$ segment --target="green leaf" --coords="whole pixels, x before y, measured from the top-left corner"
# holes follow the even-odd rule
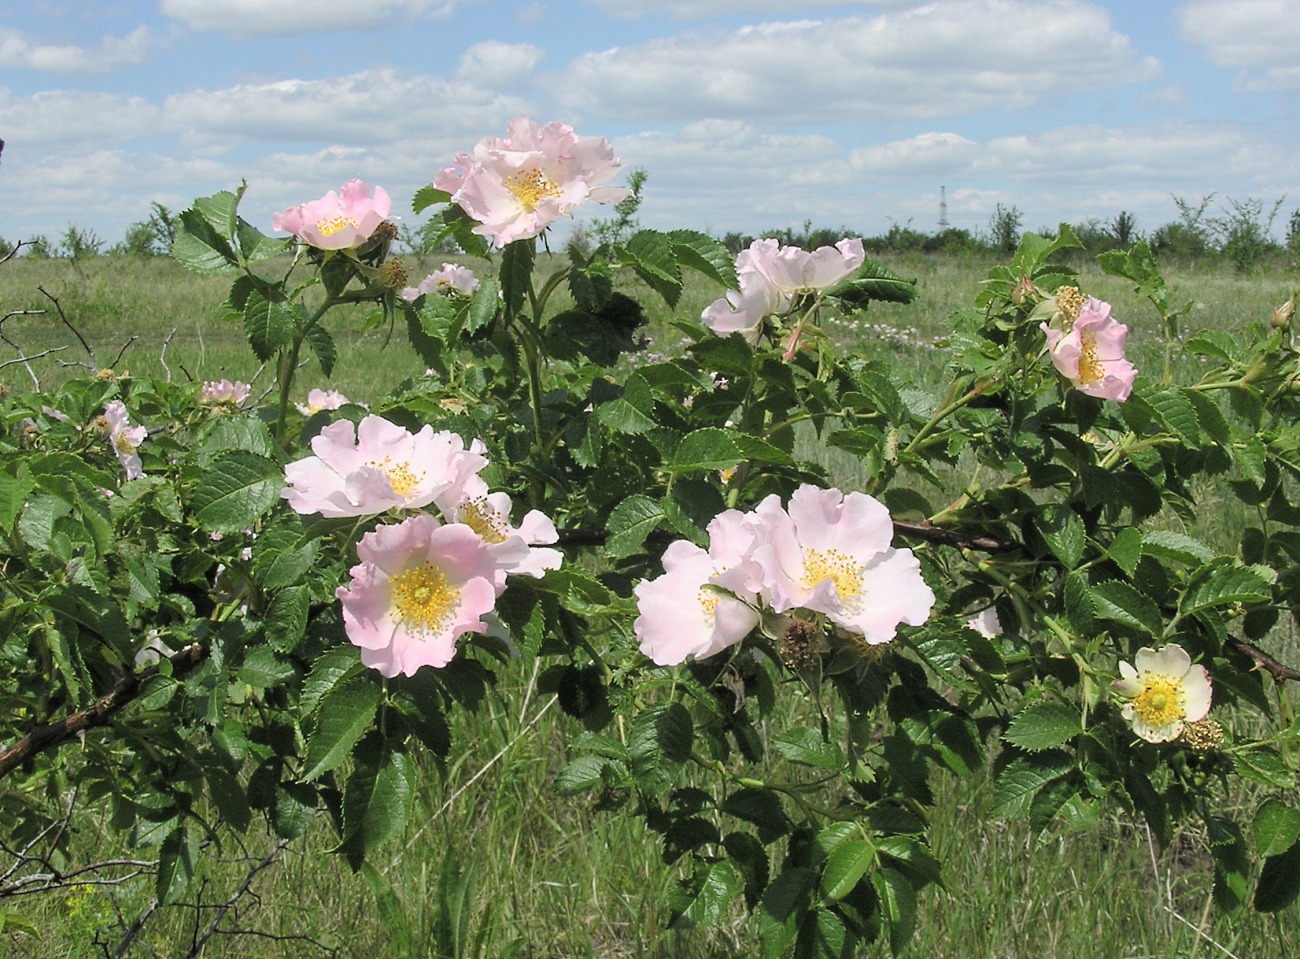
[[[668,235],[652,230],[641,230],[629,238],[625,251],[626,261],[650,287],[661,295],[670,308],[675,306],[682,290],[682,279],[673,244]]]
[[[723,812],[740,818],[758,827],[760,840],[767,844],[789,833],[792,825],[777,794],[769,789],[760,787],[747,787],[730,794],[720,807]]]
[[[1223,557],[1199,569],[1192,575],[1181,605],[1183,615],[1190,615],[1201,610],[1240,603],[1266,603],[1270,601],[1272,577],[1264,574],[1261,567],[1249,567],[1241,565],[1231,558]]]
[[[534,238],[511,241],[503,249],[499,277],[502,294],[509,314],[516,314],[522,309],[530,288],[535,255]]]
[[[690,756],[694,733],[693,723],[689,712],[680,703],[655,704],[643,710],[632,720],[628,733],[628,748],[632,761],[632,770],[639,787],[652,795],[660,793],[673,784],[685,762]]]
[[[317,714],[316,724],[309,737],[300,781],[308,783],[338,766],[372,723],[381,697],[381,689],[367,676],[360,676],[338,686],[322,698]]]
[[[1109,557],[1130,577],[1134,575],[1142,555],[1143,547],[1143,540],[1141,532],[1135,527],[1127,526],[1117,532],[1106,552]]]
[[[1065,775],[1074,766],[1066,755],[1058,751],[1015,760],[998,774],[989,811],[991,816],[1009,819],[1021,818],[1028,813],[1035,795],[1048,783]]]
[[[705,926],[715,926],[722,922],[745,887],[744,875],[729,861],[725,859],[709,864],[693,895],[681,915],[688,921]]]
[[[759,927],[763,959],[773,959],[784,955],[797,934],[800,926],[811,905],[811,895],[816,877],[815,872],[809,867],[792,866],[785,869],[772,881],[763,894],[759,912]]]
[[[239,258],[232,245],[230,236],[215,228],[199,209],[200,200],[192,207],[179,215],[176,234],[171,249],[171,255],[189,269],[202,274],[215,275],[234,273],[240,269]]]
[[[838,900],[849,894],[866,872],[876,862],[876,849],[871,843],[863,839],[851,839],[837,845],[828,856],[821,880],[821,890],[828,900]]]
[[[323,376],[328,377],[332,375],[337,359],[337,349],[334,339],[322,324],[318,322],[306,330],[304,338],[316,358]]]
[[[634,372],[626,381],[622,395],[599,405],[595,410],[596,417],[600,422],[619,433],[640,434],[657,427],[659,423],[653,418],[654,400],[650,386],[644,378]]]
[[[226,822],[241,833],[247,830],[251,821],[251,812],[246,792],[235,777],[223,768],[216,765],[205,766],[204,772],[208,787],[208,791],[219,813]]]
[[[361,663],[356,648],[348,644],[327,650],[316,658],[304,682],[299,704],[299,715],[304,720],[311,717],[325,697],[344,682],[362,674],[365,668]]]
[[[714,280],[727,289],[738,289],[738,284],[733,257],[725,245],[707,234],[689,230],[675,230],[667,234],[674,254],[681,265],[695,270]]]
[[[255,290],[249,293],[243,312],[244,329],[253,352],[260,361],[267,362],[281,349],[289,345],[292,339],[296,322],[296,313],[292,305],[285,302],[268,300],[260,291]]]
[[[826,291],[827,296],[836,298],[849,305],[859,308],[866,308],[871,301],[878,301],[908,304],[917,298],[916,280],[904,278],[875,261],[868,258],[856,272]]]
[[[1094,615],[1098,618],[1114,621],[1143,631],[1158,638],[1162,633],[1162,619],[1159,609],[1153,601],[1126,583],[1119,581],[1108,581],[1089,588],[1088,594],[1092,602]]]
[[[1039,521],[1039,528],[1050,549],[1068,570],[1076,568],[1082,560],[1085,543],[1085,533],[1082,520],[1075,512],[1065,507],[1053,508],[1044,508]]]
[[[171,831],[163,842],[160,848],[155,885],[155,895],[159,903],[165,905],[175,902],[184,894],[192,879],[199,851],[196,837],[192,836],[183,823]]]
[[[470,302],[462,327],[464,333],[473,334],[490,325],[496,317],[500,304],[497,282],[491,277],[486,275],[471,295]]]
[[[891,952],[896,956],[901,955],[910,943],[915,926],[916,912],[916,894],[911,882],[903,873],[891,868],[884,868],[873,874],[872,881],[880,900],[884,914],[889,924],[889,936]]]
[[[1237,748],[1230,752],[1234,761],[1237,773],[1244,778],[1259,784],[1287,789],[1295,789],[1296,779],[1294,771],[1270,747]]]
[[[429,207],[437,204],[450,202],[452,194],[431,185],[426,185],[416,191],[412,200],[413,212],[420,213]]]
[[[736,443],[728,431],[715,428],[706,428],[689,433],[683,438],[668,467],[675,473],[729,469],[740,463],[741,455]]]
[[[345,838],[341,846],[358,846],[362,855],[379,848],[405,827],[412,809],[416,774],[413,761],[406,752],[384,749],[374,761],[363,757],[345,785],[343,801],[344,809]]]
[[[1216,556],[1215,552],[1207,545],[1185,534],[1173,531],[1153,531],[1144,534],[1142,538],[1142,555],[1175,561],[1188,565],[1200,565],[1212,561]]]
[[[605,545],[605,553],[612,559],[621,559],[639,550],[650,532],[659,526],[665,520],[665,512],[657,502],[642,494],[634,494],[621,501],[611,513],[606,525],[608,536]]]
[[[1079,712],[1077,708],[1056,701],[1040,701],[1029,706],[1015,716],[1003,737],[1006,741],[1028,752],[1037,752],[1070,742],[1082,731]]]
[[[778,735],[772,743],[787,761],[817,768],[836,770],[840,769],[844,763],[843,753],[837,743],[824,739],[819,731],[804,727],[788,730]]]
[[[1266,859],[1263,864],[1254,897],[1255,910],[1262,912],[1278,912],[1289,907],[1300,895],[1300,843],[1296,843],[1284,852]]]
[[[215,456],[192,490],[190,505],[195,522],[204,530],[224,533],[235,532],[252,526],[281,500],[280,492],[284,486],[284,477],[280,466],[270,459],[243,451],[231,451]]]
[[[1262,857],[1277,855],[1287,850],[1300,839],[1300,811],[1274,798],[1267,798],[1257,809],[1252,825],[1252,834],[1258,854]]]

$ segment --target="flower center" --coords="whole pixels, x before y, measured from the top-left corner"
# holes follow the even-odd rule
[[[124,454],[131,454],[136,450],[139,444],[133,439],[129,430],[121,430],[113,439],[113,443],[117,451]]]
[[[846,605],[859,598],[862,592],[862,581],[863,567],[850,556],[834,549],[824,551],[809,549],[804,552],[804,573],[803,584],[805,588],[812,589],[822,581],[829,579],[833,582],[841,602]]]
[[[328,237],[340,232],[350,226],[354,228],[360,226],[355,219],[341,215],[319,220],[316,224],[317,231],[323,236]]]
[[[1078,288],[1070,286],[1063,286],[1056,292],[1056,300],[1057,308],[1064,318],[1067,331],[1079,314],[1084,299]]]
[[[1181,681],[1173,676],[1162,674],[1144,673],[1142,679],[1142,689],[1133,701],[1134,709],[1144,722],[1153,727],[1166,727],[1182,719],[1185,714],[1183,705],[1184,697]]]
[[[1082,385],[1094,385],[1100,383],[1104,378],[1104,367],[1097,355],[1097,344],[1095,332],[1081,332],[1081,350],[1079,360],[1078,382]]]
[[[542,171],[538,169],[516,171],[503,179],[504,186],[515,195],[526,210],[532,212],[544,197],[558,197],[562,195],[560,188]]]
[[[446,630],[452,625],[460,597],[460,590],[450,583],[441,569],[428,562],[411,567],[391,579],[392,604],[397,617],[411,632],[428,635],[436,634]]]
[[[500,544],[508,538],[509,528],[506,522],[483,496],[472,498],[460,504],[457,510],[458,522],[469,526],[488,544]]]
[[[707,586],[701,586],[697,593],[697,600],[705,616],[706,623],[711,626],[715,623],[716,609],[720,596],[717,592]]]
[[[372,461],[367,464],[368,467],[385,473],[395,494],[404,498],[409,498],[410,494],[419,484],[425,476],[425,472],[415,473],[408,462],[392,464],[388,456],[381,461]]]

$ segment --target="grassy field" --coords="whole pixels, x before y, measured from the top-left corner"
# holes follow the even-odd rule
[[[501,674],[498,695],[476,714],[461,716],[447,773],[428,768],[411,827],[374,865],[393,885],[397,909],[380,909],[366,882],[328,852],[337,837],[320,819],[303,839],[277,851],[274,838],[251,831],[245,846],[209,850],[199,888],[206,903],[232,903],[210,945],[210,955],[241,957],[382,956],[393,959],[457,956],[565,956],[724,959],[757,955],[756,924],[739,912],[717,929],[666,930],[663,903],[676,874],[637,817],[592,811],[583,799],[559,799],[551,788],[577,726],[535,688],[535,675],[512,667]],[[1218,914],[1211,903],[1212,869],[1199,828],[1188,828],[1162,851],[1139,822],[1112,817],[1098,830],[1035,836],[1024,823],[988,819],[989,782],[979,776],[940,778],[931,836],[945,868],[945,886],[924,892],[912,956],[939,959],[1093,959],[1234,956],[1243,959],[1288,959],[1300,953],[1300,905],[1277,917]],[[0,266],[3,311],[45,311],[11,316],[4,322],[0,376],[11,388],[31,389],[33,377],[17,358],[61,348],[29,364],[44,384],[78,372],[71,362],[181,380],[253,379],[259,370],[237,325],[221,319],[227,281],[191,275],[174,262],[103,258],[83,263],[17,260]],[[989,263],[916,257],[888,262],[899,274],[917,277],[920,297],[912,306],[875,305],[866,316],[830,328],[845,346],[888,355],[920,381],[937,377],[944,357],[934,346],[951,311],[970,304]],[[0,956],[80,959],[113,954],[123,929],[149,903],[153,883],[144,877],[110,891],[80,888],[3,903],[45,931],[39,936],[0,934]],[[1265,322],[1291,291],[1293,277],[1174,271],[1169,278],[1175,301],[1194,301],[1186,329]],[[344,360],[330,386],[365,401],[424,371],[398,331],[360,332],[366,317],[359,315],[330,322]],[[1115,315],[1130,325],[1130,354],[1140,369],[1157,369],[1165,351],[1155,311],[1133,297],[1130,285],[1087,269],[1081,286],[1113,303]],[[216,911],[179,906],[161,910],[146,924],[130,955],[182,956],[217,917]],[[79,822],[79,842],[88,858],[120,853],[95,822]],[[701,285],[688,288],[678,312],[693,316],[719,292]],[[1207,537],[1234,543],[1234,518],[1209,510]],[[651,325],[655,352],[678,348],[660,313]],[[93,361],[58,315],[54,301],[95,352]],[[251,869],[273,852],[274,864],[256,872],[249,892],[237,893]],[[324,384],[313,366],[299,375],[302,389]],[[441,260],[427,260],[410,270],[416,278]],[[867,955],[888,955],[883,944]],[[265,371],[255,383],[271,386]]]

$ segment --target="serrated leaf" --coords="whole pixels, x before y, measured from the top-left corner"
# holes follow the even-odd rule
[[[205,768],[204,772],[209,794],[222,818],[231,826],[241,833],[246,831],[251,821],[251,811],[246,792],[235,777],[219,766],[211,765]]]
[[[1160,415],[1166,427],[1190,448],[1199,449],[1202,443],[1202,437],[1199,420],[1194,407],[1182,390],[1170,387],[1148,392],[1144,398]]]
[[[608,535],[605,545],[605,553],[612,559],[621,559],[639,550],[649,533],[663,523],[666,515],[659,503],[642,494],[634,494],[621,501],[612,511],[606,525]]]
[[[1280,854],[1267,858],[1262,866],[1254,897],[1255,909],[1260,912],[1279,912],[1294,903],[1300,894],[1300,842]]]
[[[356,649],[349,644],[327,650],[315,659],[305,679],[299,703],[299,714],[303,721],[311,717],[325,697],[344,682],[362,674],[365,668],[361,663]]]
[[[827,858],[821,881],[821,888],[824,895],[828,900],[838,900],[849,894],[866,872],[876,862],[876,849],[871,843],[863,839],[850,839],[835,846]]]
[[[779,734],[772,743],[785,759],[798,764],[825,769],[840,769],[844,762],[843,754],[837,743],[825,740],[819,732],[810,728],[803,727],[789,730]]]
[[[343,845],[357,844],[362,854],[371,852],[387,842],[404,828],[412,810],[416,774],[412,760],[406,752],[385,749],[375,761],[361,760],[345,785],[343,801],[346,836]]]
[[[707,234],[689,230],[674,230],[667,234],[674,253],[681,265],[695,270],[714,280],[727,289],[738,289],[738,284],[733,257],[725,245]]]
[[[628,733],[628,748],[632,762],[632,771],[639,786],[652,794],[661,792],[672,784],[685,761],[689,758],[694,735],[693,723],[689,712],[678,702],[650,706],[636,715],[630,725]]]
[[[176,827],[163,842],[160,848],[155,885],[155,895],[159,903],[165,905],[175,902],[182,896],[190,884],[199,852],[196,839],[183,824]]]
[[[745,887],[745,878],[730,861],[723,859],[709,865],[695,893],[682,913],[687,920],[705,926],[716,926],[727,916],[733,904]]]
[[[901,955],[909,944],[915,927],[916,909],[916,897],[915,890],[908,878],[896,869],[885,868],[872,875],[873,883],[881,902],[883,912],[889,924],[889,936],[891,952],[896,956]]]
[[[252,350],[259,360],[265,362],[269,360],[281,349],[291,342],[295,326],[296,311],[289,303],[269,300],[258,290],[253,290],[248,296],[243,312],[244,329]]]
[[[1085,532],[1082,520],[1074,511],[1064,507],[1044,509],[1039,522],[1039,529],[1050,549],[1068,570],[1076,568],[1082,560],[1085,543]]]
[[[334,339],[321,323],[317,323],[308,328],[304,336],[305,340],[317,359],[322,375],[328,378],[332,375],[337,359],[337,349]]]
[[[858,270],[826,291],[826,295],[858,308],[866,308],[870,302],[876,301],[906,304],[913,302],[917,295],[916,280],[905,278],[873,260],[867,259]]]
[[[1214,559],[1216,554],[1209,546],[1185,534],[1174,531],[1153,531],[1144,534],[1142,540],[1142,554],[1162,559],[1168,559],[1190,565],[1199,565],[1207,563]]]
[[[1003,738],[1008,742],[1027,752],[1037,752],[1069,742],[1082,731],[1079,709],[1054,701],[1045,701],[1032,704],[1014,717]]]
[[[425,185],[416,191],[412,200],[413,212],[420,213],[429,207],[441,203],[448,203],[451,199],[451,194],[431,185]]]
[[[629,238],[625,251],[627,261],[644,281],[661,296],[670,307],[675,306],[682,290],[681,274],[672,243],[667,235],[653,230],[640,230]]]
[[[192,489],[190,505],[195,522],[204,530],[224,533],[235,532],[252,526],[281,499],[280,492],[285,486],[282,469],[272,460],[244,451],[231,451],[215,456]]]
[[[1235,749],[1231,753],[1238,774],[1248,780],[1265,785],[1287,789],[1296,788],[1296,774],[1278,755],[1275,751],[1267,747]]]
[[[1190,615],[1200,610],[1240,603],[1265,603],[1271,600],[1271,578],[1266,578],[1259,568],[1243,566],[1228,558],[1221,558],[1195,572],[1191,578],[1181,604],[1183,615]]]
[[[736,443],[728,431],[715,428],[707,428],[694,431],[683,437],[668,467],[675,473],[729,469],[740,463],[741,455]]]
[[[1032,758],[1016,759],[998,774],[989,811],[992,816],[1010,819],[1022,817],[1028,813],[1034,797],[1046,784],[1066,774],[1073,765],[1061,752],[1041,754]]]
[[[361,676],[337,686],[322,698],[313,730],[308,738],[301,782],[308,783],[339,765],[373,722],[381,696],[380,688],[367,676]]]
[[[763,959],[772,959],[784,955],[797,934],[802,920],[810,907],[815,874],[811,868],[794,866],[785,868],[772,882],[763,893],[759,913],[759,926]]]
[[[1268,798],[1261,803],[1252,822],[1252,834],[1258,855],[1262,857],[1277,855],[1287,850],[1300,839],[1300,811],[1274,798]]]
[[[655,428],[658,424],[653,417],[654,401],[649,384],[636,373],[628,378],[621,396],[601,404],[596,408],[595,415],[600,422],[617,432],[629,434],[639,434]]]
[[[530,287],[535,255],[534,238],[511,241],[503,249],[499,277],[501,291],[509,315],[517,313],[522,309]]]
[[[1114,621],[1143,631],[1158,638],[1162,632],[1162,619],[1159,609],[1153,601],[1126,583],[1119,581],[1108,581],[1092,587],[1088,591],[1097,618]]]
[[[1129,526],[1119,530],[1106,551],[1108,556],[1130,577],[1134,574],[1143,552],[1143,541],[1141,532],[1137,528]]]
[[[463,333],[472,334],[490,325],[495,318],[500,304],[497,284],[494,278],[488,276],[482,278],[479,285],[471,295],[468,309],[463,322]]]

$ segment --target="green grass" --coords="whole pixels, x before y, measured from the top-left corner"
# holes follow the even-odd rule
[[[242,959],[328,955],[411,959],[441,956],[567,956],[717,959],[757,955],[757,924],[738,911],[717,928],[669,931],[663,904],[677,868],[661,862],[659,842],[633,813],[593,811],[585,798],[559,798],[551,787],[578,726],[542,695],[520,666],[502,668],[498,695],[476,714],[454,717],[454,747],[445,773],[428,766],[410,825],[373,863],[392,886],[396,911],[380,911],[368,884],[328,851],[337,839],[323,816],[239,897],[207,954]],[[1238,956],[1242,959],[1290,959],[1300,940],[1300,905],[1275,918],[1242,913],[1222,916],[1209,902],[1212,873],[1204,837],[1190,828],[1160,851],[1139,822],[1112,816],[1096,829],[1074,835],[1059,827],[1038,838],[1025,823],[988,819],[989,784],[983,774],[965,780],[942,776],[931,815],[934,846],[945,866],[945,887],[923,892],[912,956],[937,959]],[[71,374],[58,361],[90,361],[38,286],[57,298],[65,314],[96,352],[95,364],[146,376],[252,379],[258,368],[238,328],[220,318],[228,281],[191,275],[173,262],[102,258],[77,266],[64,261],[13,261],[0,267],[5,310],[47,310],[43,316],[11,316],[2,332],[28,356],[61,345],[64,351],[32,362],[45,384]],[[937,377],[943,356],[925,345],[944,333],[949,312],[970,304],[989,263],[920,258],[889,262],[899,274],[918,277],[919,299],[913,306],[876,305],[859,325],[834,330],[847,346],[883,353],[918,380]],[[143,877],[112,889],[80,888],[2,902],[41,930],[39,936],[0,934],[0,956],[90,958],[119,942],[116,909],[128,924],[149,903],[153,884]],[[1290,292],[1291,279],[1197,272],[1169,276],[1175,299],[1195,300],[1186,329],[1265,321]],[[362,315],[330,322],[343,358],[332,386],[364,401],[423,371],[398,332],[386,347],[384,330],[361,333]],[[255,827],[246,838],[247,856],[233,842],[204,856],[198,889],[209,904],[225,902],[275,842]],[[1081,286],[1109,301],[1127,324],[1140,368],[1160,362],[1163,345],[1142,342],[1160,334],[1154,309],[1134,298],[1130,284],[1087,270]],[[149,920],[132,955],[183,955],[214,914],[169,906]],[[93,809],[78,824],[77,846],[88,859],[123,853]],[[1205,537],[1231,544],[1244,519],[1206,508]],[[703,284],[690,285],[678,313],[692,317],[719,293]],[[653,350],[680,348],[662,308],[652,316]],[[10,364],[0,374],[12,388],[31,388],[22,364]],[[414,278],[438,263],[433,258],[410,270]],[[299,379],[320,386],[314,364]],[[1,344],[0,363],[16,355]],[[1249,809],[1249,795],[1233,797]]]

